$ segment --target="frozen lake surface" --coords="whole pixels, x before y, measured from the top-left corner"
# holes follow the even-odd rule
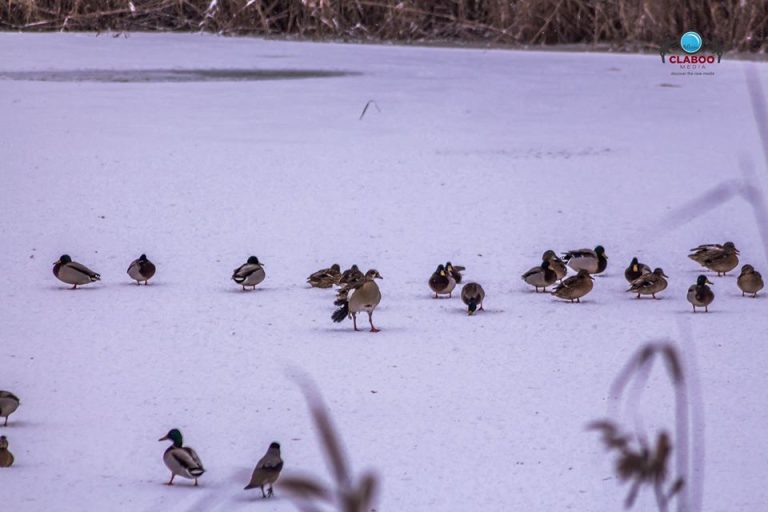
[[[645,340],[675,339],[699,384],[705,422],[694,433],[704,438],[704,511],[758,510],[768,502],[765,390],[768,386],[766,298],[742,299],[734,275],[713,279],[716,299],[708,314],[691,314],[685,293],[700,271],[685,254],[698,243],[734,241],[743,260],[767,274],[768,264],[750,205],[739,197],[695,211],[685,222],[667,222],[683,205],[723,182],[742,179],[740,155],[755,162],[759,190],[766,194],[766,175],[741,63],[724,59],[713,76],[680,77],[652,56],[295,43],[194,35],[131,35],[127,38],[89,35],[0,33],[0,233],[5,263],[0,278],[0,388],[18,393],[23,403],[4,430],[17,465],[0,473],[4,509],[18,511],[147,510],[294,511],[278,483],[269,502],[241,489],[270,441],[280,441],[287,470],[327,474],[302,395],[289,375],[300,370],[314,377],[329,405],[357,471],[374,467],[383,479],[378,511],[617,511],[627,491],[613,476],[612,459],[584,425],[605,414],[610,383],[623,364]],[[605,245],[610,264],[582,304],[569,304],[529,290],[519,278],[550,248],[557,251]],[[374,316],[381,333],[353,332],[350,323],[332,324],[333,292],[307,288],[305,276],[334,262],[380,270],[383,299]],[[467,267],[466,278],[485,285],[487,311],[468,318],[460,299],[432,300],[426,282],[436,265],[448,260]],[[177,426],[208,468],[197,489],[183,481],[169,489],[159,436]],[[662,371],[649,380],[641,407],[642,423],[651,438],[659,428],[673,429],[673,399]],[[632,257],[665,269],[671,284],[658,301],[632,299],[622,273]],[[101,273],[102,282],[72,292],[52,276],[52,264],[63,252]],[[230,280],[231,271],[253,253],[266,263],[267,279],[253,292],[245,293]],[[136,287],[124,271],[144,251],[159,267],[151,286]],[[654,510],[653,496],[642,492],[635,510]],[[765,84],[767,68],[757,65]]]

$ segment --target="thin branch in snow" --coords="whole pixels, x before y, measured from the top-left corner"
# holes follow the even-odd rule
[[[374,100],[369,100],[366,104],[358,120],[362,120],[368,109],[370,105],[374,106],[378,112],[382,112],[378,105]]]

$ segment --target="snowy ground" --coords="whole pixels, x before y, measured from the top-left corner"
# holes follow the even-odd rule
[[[326,398],[357,470],[375,466],[383,480],[378,511],[541,510],[618,511],[626,490],[612,477],[611,460],[584,425],[605,413],[608,386],[618,370],[643,341],[690,331],[696,342],[683,347],[686,360],[697,363],[705,416],[704,510],[711,511],[759,510],[768,501],[766,428],[766,298],[741,299],[733,275],[714,279],[717,297],[710,313],[693,316],[683,295],[699,271],[685,252],[698,243],[734,240],[746,261],[766,273],[768,267],[749,205],[736,198],[677,227],[663,225],[666,214],[724,180],[741,179],[737,156],[749,155],[765,178],[741,64],[726,59],[713,77],[676,77],[654,56],[494,51],[290,43],[191,35],[0,35],[0,73],[49,70],[298,69],[349,71],[359,75],[272,81],[125,83],[0,80],[0,224],[4,261],[0,282],[0,387],[19,394],[23,403],[5,430],[18,464],[0,473],[4,510],[240,510],[293,511],[280,487],[268,503],[242,490],[257,459],[273,439],[281,442],[287,469],[326,473],[301,393],[287,374],[299,368],[315,378]],[[548,247],[561,251],[600,243],[606,246],[610,267],[581,306],[568,304],[528,290],[519,278]],[[335,261],[380,270],[383,301],[374,318],[383,332],[374,335],[331,323],[332,292],[306,287],[304,276]],[[469,319],[458,299],[433,301],[425,283],[436,265],[449,259],[468,268],[467,277],[485,285],[487,311]],[[208,468],[199,488],[168,486],[159,437],[178,426]],[[671,275],[670,287],[660,301],[636,301],[624,292],[623,269],[634,254]],[[72,293],[53,278],[52,263],[64,252],[101,273],[103,282]],[[662,373],[648,384],[645,427],[670,427],[672,401]],[[244,293],[229,280],[232,270],[253,253],[266,263],[267,279],[254,293]],[[143,251],[158,264],[158,275],[148,288],[131,285],[124,269]],[[637,510],[653,510],[652,497],[642,494]],[[361,120],[357,118],[369,99],[378,104]]]

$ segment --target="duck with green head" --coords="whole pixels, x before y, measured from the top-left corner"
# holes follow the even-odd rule
[[[8,450],[8,442],[6,436],[2,435],[4,436],[0,436],[0,468],[4,468],[11,467],[14,462],[14,457],[12,453]]]
[[[551,285],[557,281],[557,274],[551,267],[550,259],[544,259],[540,265],[532,268],[521,276],[524,281],[528,284],[535,287],[535,291],[538,293],[540,288],[542,288],[543,292],[547,292],[546,287]]]
[[[127,270],[129,277],[137,282],[139,286],[143,280],[145,285],[148,285],[148,280],[153,277],[156,271],[156,267],[152,262],[148,260],[146,254],[141,254],[140,257],[133,261],[129,266]]]
[[[698,276],[696,284],[689,287],[687,294],[687,299],[692,305],[694,314],[697,307],[703,307],[707,313],[708,311],[708,306],[714,301],[715,296],[708,284],[714,284],[709,281],[705,275]]]
[[[563,254],[563,259],[574,271],[585,270],[590,274],[600,274],[607,268],[607,256],[602,245],[598,245],[593,249],[581,249],[569,251]]]
[[[82,285],[94,282],[100,280],[100,275],[87,267],[79,263],[73,261],[69,255],[65,254],[60,257],[58,261],[54,262],[53,273],[59,280],[67,284],[73,285],[71,289],[76,289],[78,285]]]
[[[173,444],[167,448],[164,453],[163,458],[165,464],[171,472],[171,477],[167,485],[173,485],[174,477],[178,475],[185,478],[194,480],[194,485],[198,486],[198,479],[205,471],[201,461],[195,450],[190,447],[184,447],[182,435],[180,431],[174,428],[169,431],[165,436],[159,439],[159,441],[170,440]]]
[[[242,286],[244,292],[249,285],[253,289],[265,279],[264,265],[255,255],[248,258],[246,263],[240,266],[233,271],[232,279],[238,284]]]

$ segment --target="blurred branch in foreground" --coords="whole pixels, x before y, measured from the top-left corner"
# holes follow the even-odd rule
[[[373,512],[372,506],[378,487],[378,479],[374,473],[366,472],[356,481],[350,470],[347,458],[340,439],[326,407],[315,385],[306,379],[300,379],[299,383],[306,398],[314,424],[331,476],[332,484],[328,485],[320,479],[310,476],[288,476],[281,479],[281,487],[287,491],[298,508],[303,512],[317,512],[334,510],[340,512]]]
[[[688,390],[680,355],[670,341],[646,343],[632,356],[611,385],[608,417],[588,423],[587,429],[599,431],[602,435],[602,441],[608,450],[616,454],[615,474],[621,482],[632,482],[624,504],[626,508],[632,508],[641,489],[647,487],[653,490],[659,512],[667,512],[672,499],[676,499],[678,511],[693,512],[690,503],[698,504],[701,500],[689,498],[689,487],[698,490],[699,486],[690,486],[688,449],[690,436]],[[635,415],[641,396],[650,376],[655,360],[659,358],[664,362],[674,393],[675,401],[675,432],[673,437],[665,430],[660,430],[653,445],[649,443],[645,434],[637,424],[632,432],[622,426],[620,409],[623,404]],[[672,474],[669,461],[672,450],[676,450],[676,474]]]

